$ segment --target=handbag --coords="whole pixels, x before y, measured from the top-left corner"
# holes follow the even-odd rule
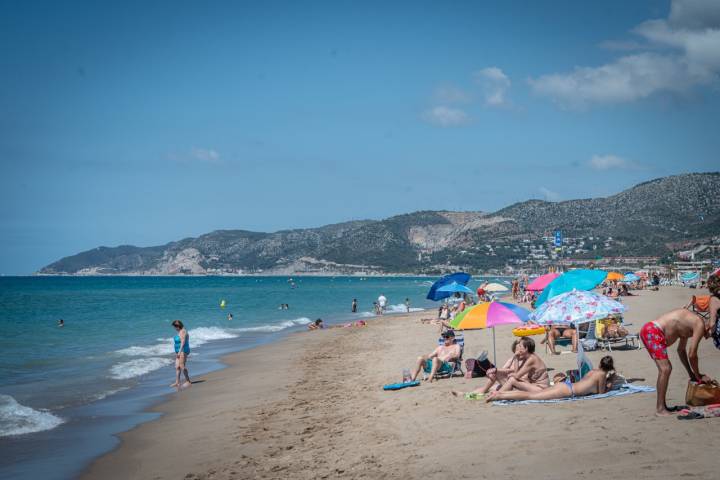
[[[466,360],[466,378],[485,377],[487,370],[496,367],[487,359],[487,355],[484,351],[478,358],[471,358]]]
[[[686,393],[686,404],[692,406],[702,406],[720,403],[720,385],[717,381],[713,380],[711,382],[705,383],[698,383],[691,381],[689,381]]]

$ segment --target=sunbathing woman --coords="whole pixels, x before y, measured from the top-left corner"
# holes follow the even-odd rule
[[[501,400],[547,400],[554,399],[571,398],[607,392],[611,388],[615,376],[614,363],[611,356],[604,356],[601,361],[599,369],[594,369],[588,373],[580,380],[576,383],[571,383],[569,379],[558,383],[549,388],[538,391],[530,392],[516,390],[505,392],[493,392],[488,395],[486,401]]]

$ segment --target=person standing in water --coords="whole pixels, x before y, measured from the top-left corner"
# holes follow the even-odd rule
[[[351,312],[353,313],[357,313],[357,299],[353,299],[351,306]]]
[[[64,321],[63,319],[59,319],[58,322],[58,327],[64,327]]]
[[[187,387],[192,386],[187,368],[187,360],[190,353],[189,334],[180,320],[174,320],[171,325],[176,329],[177,334],[174,338],[174,348],[176,356],[175,364],[176,370],[176,379],[175,383],[170,385],[172,387],[176,387],[179,391],[181,387]],[[183,373],[186,381],[181,385],[180,381]]]
[[[406,312],[409,313],[410,311],[410,299],[408,298],[406,298],[405,301]]]
[[[233,314],[231,313],[229,313],[227,319],[228,321],[232,321],[233,319]]]

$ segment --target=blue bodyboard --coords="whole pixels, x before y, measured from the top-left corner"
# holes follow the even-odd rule
[[[411,387],[420,385],[420,381],[415,381],[403,383],[388,384],[383,386],[383,390],[399,390],[407,387]]]

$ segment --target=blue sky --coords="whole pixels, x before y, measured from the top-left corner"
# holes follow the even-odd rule
[[[28,274],[59,258],[101,245],[155,245],[220,229],[273,230],[315,226],[353,219],[378,218],[424,209],[493,210],[530,198],[559,200],[610,195],[647,179],[685,172],[717,170],[720,139],[716,132],[720,102],[720,1],[688,0],[615,2],[274,2],[0,2],[0,267],[0,274]]]

